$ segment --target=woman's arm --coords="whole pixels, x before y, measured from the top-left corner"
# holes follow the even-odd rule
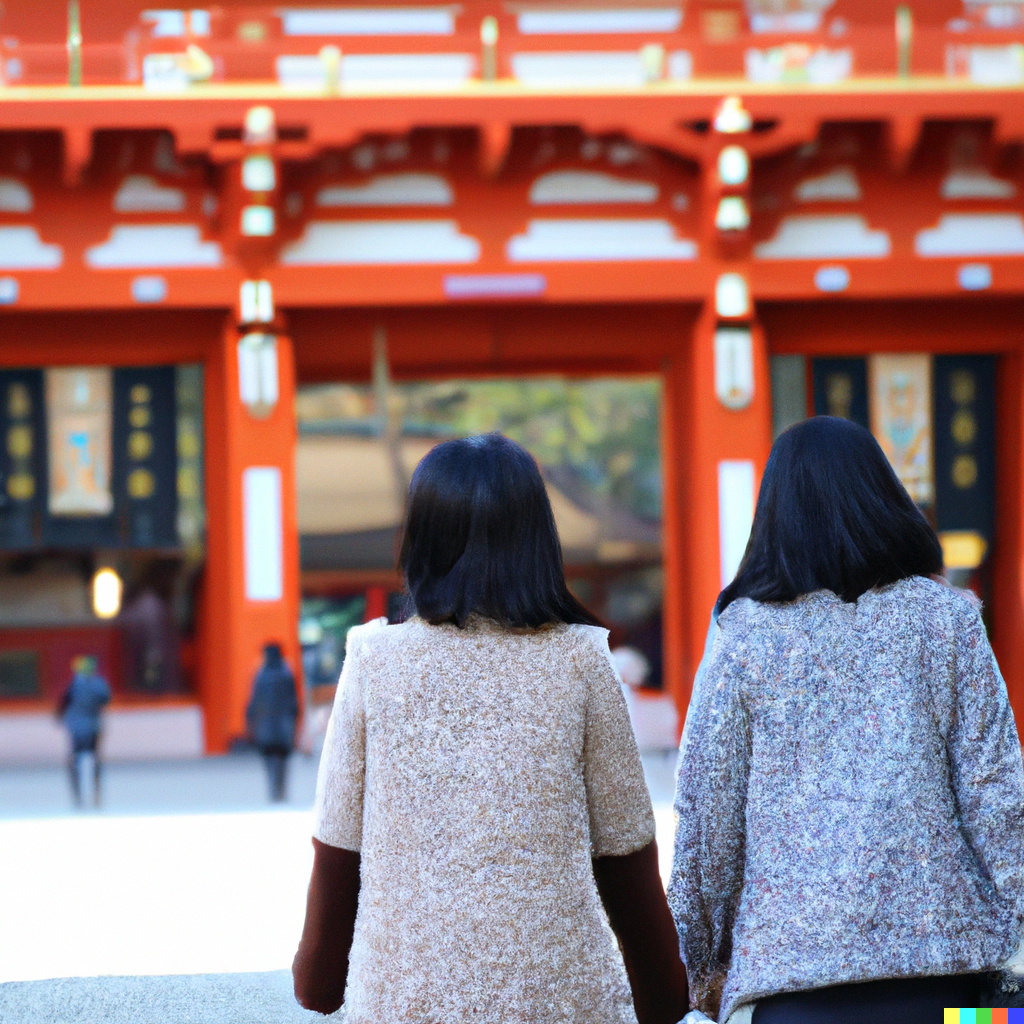
[[[361,681],[359,632],[353,628],[348,638],[346,655],[325,740],[318,773],[313,844],[315,853],[303,933],[293,965],[294,992],[298,1001],[306,1008],[328,1014],[338,1009],[344,1000],[349,958],[358,907],[366,753],[365,746],[365,714]]]
[[[713,608],[701,660],[695,673],[689,702],[680,741],[680,760],[684,752],[690,729],[691,713],[698,701],[706,671],[712,655],[714,639],[717,632],[717,610]]]
[[[606,856],[593,859],[595,881],[612,928],[618,938],[631,987],[638,1024],[677,1024],[689,1009],[689,996],[685,969],[680,959],[678,937],[668,906],[658,870],[657,841],[653,841],[637,852],[620,856]]]
[[[314,865],[308,892],[306,916],[302,936],[292,967],[295,997],[304,1008],[324,1014],[334,1013],[344,1002],[349,957],[358,905],[360,878],[360,853],[329,846],[314,838]]]
[[[739,653],[724,650],[726,643],[720,632],[705,677],[690,711],[690,729],[678,772],[675,805],[678,821],[668,899],[677,928],[692,995],[697,1007],[714,1018],[731,953],[732,931],[743,879],[745,851],[745,812],[751,741],[747,716],[739,694]]]
[[[1004,682],[998,668],[978,609],[965,604],[953,623],[955,651],[955,709],[946,740],[954,791],[962,824],[983,871],[992,882],[1003,903],[1015,909],[1019,938],[1024,938],[1024,844],[1024,773],[1020,742]]]

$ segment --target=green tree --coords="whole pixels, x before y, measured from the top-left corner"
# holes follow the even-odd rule
[[[659,519],[661,503],[659,433],[660,380],[648,377],[579,379],[548,377],[520,379],[468,380],[407,384],[397,387],[407,431],[429,430],[461,436],[498,430],[525,446],[544,467],[568,466],[577,471],[598,498],[610,496],[643,518]]]

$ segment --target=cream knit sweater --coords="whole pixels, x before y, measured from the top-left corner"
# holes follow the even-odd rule
[[[531,631],[510,631],[479,618],[464,629],[412,620],[396,627],[371,624],[353,630],[319,769],[315,836],[326,844],[361,852],[361,885],[345,1002],[349,1024],[636,1024],[628,980],[595,887],[591,857],[636,852],[654,839],[653,812],[619,683],[610,661],[606,631],[593,627],[559,625]]]

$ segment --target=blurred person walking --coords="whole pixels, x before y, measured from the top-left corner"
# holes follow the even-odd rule
[[[101,711],[111,700],[111,690],[107,680],[97,673],[97,660],[90,656],[79,656],[72,661],[73,676],[59,703],[58,714],[69,735],[71,751],[67,762],[73,800],[77,807],[83,807],[85,790],[91,785],[92,804],[99,807],[101,800],[101,764],[98,753],[98,743],[101,732]]]
[[[283,802],[286,798],[286,784],[287,762],[294,745],[298,706],[295,678],[283,658],[281,647],[274,642],[264,646],[264,661],[254,680],[252,692],[246,713],[246,719],[250,737],[261,753],[266,767],[271,802]]]
[[[529,453],[498,434],[438,444],[418,465],[411,484],[400,562],[417,615],[399,625],[372,623],[352,629],[322,757],[317,789],[314,863],[303,934],[293,967],[296,997],[303,1006],[328,1014],[345,1004],[348,1024],[483,1020],[489,1023],[676,1024],[689,1008],[685,974],[658,869],[651,803],[605,631],[566,588],[557,531],[539,470]]]
[[[764,474],[748,548],[735,580],[719,596],[708,652],[698,674],[680,762],[675,807],[679,817],[669,898],[696,1003],[707,1014],[748,1024],[816,1024],[899,1019],[907,1024],[939,1020],[945,1007],[978,1006],[993,971],[1024,967],[1024,766],[1007,691],[988,641],[976,598],[945,585],[941,545],[868,431],[846,420],[818,416],[783,433],[774,445]]]

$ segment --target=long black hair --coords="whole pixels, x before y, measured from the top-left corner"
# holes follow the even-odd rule
[[[558,534],[543,481],[533,457],[516,443],[496,433],[443,442],[431,450],[417,466],[412,479],[399,560],[417,615],[433,624],[449,622],[463,627],[472,614],[479,614],[508,627],[533,628],[552,622],[598,624],[597,620],[573,597],[566,586]]]
[[[763,476],[750,538],[736,578],[721,592],[717,607],[720,612],[740,596],[767,602],[785,602],[812,591],[826,588],[851,603],[870,589],[916,575],[925,576],[942,572],[944,557],[936,534],[902,485],[874,437],[865,428],[842,418],[818,416],[790,428],[775,441]]]

